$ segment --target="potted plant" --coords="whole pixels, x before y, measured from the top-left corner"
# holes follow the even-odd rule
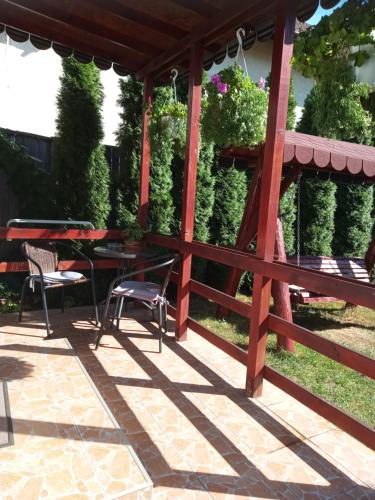
[[[135,250],[133,251],[140,250],[143,246],[143,238],[146,231],[144,230],[136,220],[128,224],[126,228],[122,232],[124,243],[125,248],[129,250]]]
[[[267,110],[268,106],[268,92],[263,78],[259,83],[253,82],[249,76],[245,75],[241,66],[237,64],[227,68],[212,76],[210,81],[205,85],[206,96],[203,102],[202,133],[207,141],[223,147],[249,147],[257,145],[263,142],[265,137]]]

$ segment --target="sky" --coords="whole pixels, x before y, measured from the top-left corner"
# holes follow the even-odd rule
[[[308,24],[314,25],[318,23],[321,17],[331,14],[335,9],[341,6],[345,3],[346,0],[341,0],[334,8],[330,9],[324,9],[321,7],[319,7],[314,15],[308,20],[307,21]]]

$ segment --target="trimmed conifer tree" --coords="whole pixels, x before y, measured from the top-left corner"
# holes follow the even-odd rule
[[[174,216],[174,210],[172,192],[173,185],[172,174],[172,164],[174,153],[173,147],[174,141],[172,126],[160,126],[160,121],[155,122],[151,121],[150,129],[151,147],[151,162],[150,183],[149,206],[149,214],[152,230],[159,233],[170,234],[173,228]],[[168,104],[173,102],[173,91],[171,87],[162,86],[155,89],[153,107],[153,115],[158,116],[159,110]]]
[[[213,243],[226,246],[234,245],[237,237],[239,228],[242,220],[245,205],[247,190],[247,180],[245,172],[232,167],[219,169],[216,176],[215,200],[214,204],[213,215],[211,221],[211,239]]]
[[[373,203],[373,185],[345,184],[339,183],[337,193],[337,208],[335,218],[335,230],[334,250],[336,255],[350,256],[354,256],[363,258],[367,250],[372,233],[373,219],[372,213]]]
[[[138,191],[140,171],[140,157],[141,147],[142,123],[143,84],[137,80],[134,76],[129,75],[126,79],[120,79],[120,95],[118,100],[118,104],[122,110],[120,114],[121,120],[119,128],[116,135],[120,161],[119,170],[113,177],[113,210],[112,219],[116,227],[124,227],[135,220],[138,210],[139,196]]]
[[[105,158],[105,148],[100,143],[103,137],[101,117],[101,109],[103,102],[103,93],[99,71],[93,63],[81,64],[73,58],[65,58],[63,62],[63,73],[60,80],[61,84],[57,99],[58,112],[56,137],[54,143],[54,158],[53,165],[56,182],[56,196],[57,216],[64,219],[90,220],[96,228],[105,228],[110,210],[109,195],[109,167]]]
[[[280,199],[280,217],[282,222],[285,250],[287,255],[294,255],[296,250],[295,249],[295,228],[296,214],[297,210],[295,201],[297,188],[295,183],[293,183]]]
[[[336,201],[335,197],[336,189],[336,184],[328,180],[322,180],[313,178],[303,179],[302,177],[300,186],[301,192],[301,250],[304,255],[332,256],[332,245],[334,229],[334,217],[336,206]]]

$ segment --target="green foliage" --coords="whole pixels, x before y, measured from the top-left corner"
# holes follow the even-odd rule
[[[295,95],[295,87],[293,78],[291,76],[290,82],[288,98],[288,108],[287,117],[286,130],[292,130],[295,128],[296,116],[296,111],[297,101]],[[266,79],[266,88],[269,88],[271,83],[271,74],[269,74]]]
[[[177,101],[171,100],[172,95],[172,89],[167,88],[165,95],[161,97],[162,101],[153,107],[152,113],[151,134],[164,134],[167,128],[173,139],[172,145],[174,153],[178,156],[183,157],[185,153],[186,135],[187,113],[187,105]]]
[[[57,134],[54,143],[54,171],[56,179],[56,197],[57,215],[61,218],[85,219],[91,221],[97,229],[106,227],[110,208],[109,201],[109,168],[105,158],[104,146],[100,145],[103,134],[100,114],[103,101],[103,92],[100,80],[99,71],[93,63],[87,64],[81,64],[73,58],[65,58],[63,62],[63,74],[61,78],[61,85],[57,100],[58,109],[57,128]]]
[[[347,256],[355,256],[363,258],[367,250],[369,244],[373,222],[373,218],[371,214],[373,207],[373,186],[367,185],[339,184],[337,192],[337,208],[335,216],[335,235],[334,246],[336,254]]]
[[[150,209],[149,213],[152,230],[159,233],[170,234],[173,226],[174,212],[172,193],[173,184],[172,179],[172,172],[171,168],[174,154],[174,143],[175,139],[173,127],[167,126],[160,126],[160,118],[163,114],[165,109],[173,104],[173,92],[171,87],[158,87],[155,92],[150,129],[151,151],[151,164],[149,205]]]
[[[303,255],[311,255],[332,256],[332,245],[334,226],[334,215],[336,207],[335,193],[336,191],[336,185],[332,182],[328,180],[323,181],[318,179],[305,179],[301,178],[301,250]]]
[[[242,218],[246,200],[247,188],[247,184],[246,173],[237,169],[233,166],[229,168],[224,168],[219,170],[216,176],[216,183],[215,198],[213,214],[211,221],[211,239],[213,243],[226,246],[234,245]]]
[[[128,76],[127,79],[120,79],[120,95],[118,100],[118,104],[121,108],[121,122],[116,135],[120,159],[120,168],[118,174],[113,178],[115,203],[112,218],[116,227],[125,227],[136,219],[138,207],[138,191],[137,187],[139,184],[142,120],[143,84],[137,80],[132,76]]]
[[[373,124],[370,112],[365,109],[362,101],[368,98],[368,85],[348,80],[326,80],[322,80],[316,84],[315,93],[315,105],[313,110],[312,119],[314,128],[318,131],[320,136],[352,142],[364,144],[371,144],[373,133]]]
[[[346,73],[349,61],[356,66],[361,66],[369,57],[368,52],[362,48],[365,44],[375,44],[371,33],[375,25],[375,0],[348,0],[342,7],[337,9],[329,16],[323,17],[317,25],[300,34],[296,40],[293,60],[295,68],[307,78],[324,79],[333,78],[338,81]]]
[[[249,77],[245,76],[242,68],[238,64],[222,70],[219,74],[222,82],[228,85],[227,93],[219,92],[217,86],[210,82],[206,84],[207,99],[204,103],[202,122],[202,134],[206,141],[225,147],[230,145],[243,146],[250,146],[264,142],[266,123],[266,117],[268,102],[268,93],[257,86]]]
[[[280,200],[280,213],[283,229],[285,248],[287,255],[294,255],[296,250],[295,247],[295,232],[296,212],[297,212],[295,200],[296,198],[296,184],[292,184]]]
[[[55,208],[53,201],[50,197],[51,187],[51,180],[49,174],[42,170],[36,165],[35,161],[28,156],[24,148],[9,140],[5,135],[0,132],[0,169],[4,171],[7,177],[8,184],[14,194],[17,198],[19,206],[19,213],[15,215],[27,218],[44,218],[53,217]]]
[[[138,220],[133,220],[135,221],[128,222],[125,228],[122,232],[125,239],[130,241],[141,241],[145,233],[145,231],[137,221]]]
[[[214,148],[212,144],[206,144],[202,141],[200,145],[197,173],[196,199],[195,208],[194,239],[204,242],[208,242],[210,237],[209,222],[212,216],[215,198],[215,179],[212,173],[212,168],[214,157]]]

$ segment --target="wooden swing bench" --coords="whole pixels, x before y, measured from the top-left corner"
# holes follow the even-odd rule
[[[348,278],[355,279],[365,282],[370,282],[370,278],[363,259],[350,257],[336,257],[314,256],[301,256],[299,259],[299,265],[306,268]],[[296,285],[289,285],[290,297],[292,303],[305,304],[317,302],[328,302],[337,301],[337,298],[317,294],[309,291]],[[297,265],[297,257],[289,257],[287,263]]]

